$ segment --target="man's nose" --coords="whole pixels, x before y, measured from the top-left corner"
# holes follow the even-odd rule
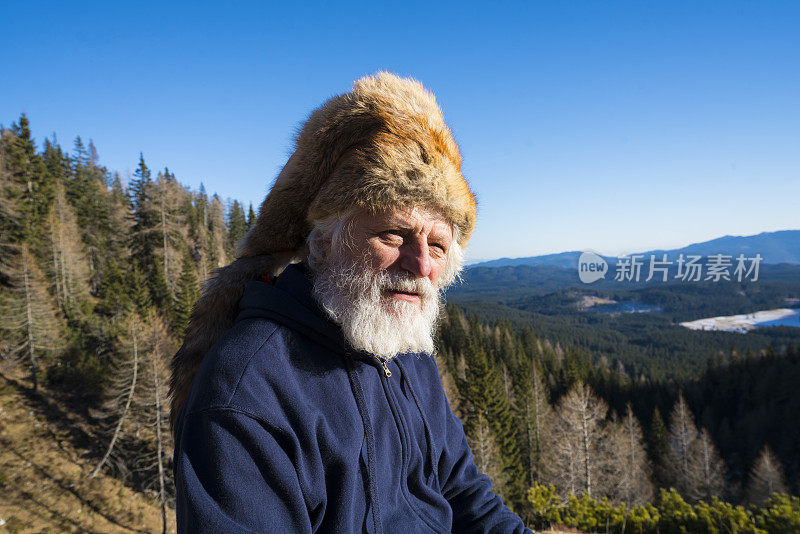
[[[401,254],[401,267],[419,277],[428,277],[431,272],[431,263],[428,244],[422,240],[417,242],[409,243],[402,247]]]

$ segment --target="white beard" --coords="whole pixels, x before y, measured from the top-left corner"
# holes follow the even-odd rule
[[[442,293],[436,289],[428,278],[417,278],[407,271],[398,272],[374,271],[365,260],[359,261],[341,257],[333,258],[328,257],[318,266],[313,275],[313,293],[317,301],[333,320],[341,326],[345,339],[353,348],[387,359],[403,353],[434,353],[434,331],[442,303]],[[386,294],[386,290],[392,290],[417,293],[421,297],[418,302],[402,301]]]

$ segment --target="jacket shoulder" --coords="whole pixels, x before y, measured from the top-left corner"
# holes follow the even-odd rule
[[[330,371],[343,370],[342,362],[335,353],[316,340],[289,327],[267,318],[253,318],[240,321],[219,340],[206,355],[192,384],[186,407],[186,415],[209,409],[229,409],[245,413],[260,419],[274,416],[274,411],[286,406],[289,400],[300,401],[299,397],[310,394],[309,385],[331,377]]]
[[[269,319],[255,318],[237,322],[226,334],[217,341],[206,354],[193,380],[185,408],[186,415],[208,409],[229,407],[242,380],[249,371],[253,358],[269,344],[271,340],[282,327]]]

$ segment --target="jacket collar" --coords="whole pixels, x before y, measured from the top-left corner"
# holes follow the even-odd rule
[[[256,279],[248,282],[239,305],[240,311],[235,321],[239,321],[252,318],[267,318],[293,329],[340,354],[352,353],[344,338],[340,327],[331,320],[313,297],[310,273],[305,263],[291,264],[271,283]]]

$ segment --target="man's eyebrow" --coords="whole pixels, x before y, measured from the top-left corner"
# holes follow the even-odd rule
[[[414,225],[406,221],[398,219],[393,219],[386,221],[382,221],[375,225],[378,228],[388,228],[405,230],[409,230],[413,229]]]

